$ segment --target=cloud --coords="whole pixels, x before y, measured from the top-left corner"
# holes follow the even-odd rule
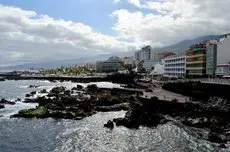
[[[230,6],[230,0],[221,1],[211,0],[172,0],[144,1],[140,1],[140,7],[129,0],[126,1],[131,4],[137,6],[140,10],[132,12],[126,9],[115,10],[112,14],[116,21],[113,28],[122,38],[136,42],[144,42],[152,45],[153,46],[160,46],[169,45],[184,39],[213,34],[222,34],[226,33],[230,31],[230,11],[227,6]],[[147,9],[149,13],[144,13],[146,9]]]
[[[138,7],[142,7],[141,6],[140,0],[128,0],[129,3],[134,5]]]
[[[40,15],[33,11],[24,10],[19,8],[0,5],[0,65],[21,63],[46,61],[73,58],[77,58],[87,56],[93,56],[95,55],[133,50],[138,47],[149,44],[154,47],[169,45],[188,38],[192,38],[205,35],[216,34],[222,34],[230,32],[230,12],[229,8],[230,4],[230,0],[224,0],[220,1],[214,0],[159,0],[154,1],[150,0],[112,0],[116,2],[124,1],[136,7],[136,12],[132,7],[132,12],[126,8],[115,10],[111,10],[111,15],[115,23],[111,28],[117,33],[116,37],[97,32],[91,27],[82,23],[60,19],[56,19],[46,15]]]
[[[113,0],[114,3],[117,3],[121,1],[122,0]]]
[[[39,15],[33,11],[29,11],[14,7],[0,5],[0,59],[1,57],[0,64],[10,64],[32,62],[38,62],[63,59],[84,57],[85,56],[92,56],[100,54],[108,54],[113,52],[117,52],[128,51],[132,46],[132,44],[123,41],[119,41],[114,37],[97,32],[94,31],[91,27],[81,23],[59,19],[55,19],[46,15]]]

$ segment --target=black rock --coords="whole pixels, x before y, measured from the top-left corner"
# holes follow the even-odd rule
[[[44,89],[39,92],[41,93],[48,93],[46,89]]]
[[[6,107],[4,105],[0,105],[0,109],[2,109]]]
[[[29,85],[28,89],[29,88],[38,88],[40,86],[34,85]]]
[[[5,81],[5,79],[1,78],[0,77],[0,81]]]
[[[114,125],[112,121],[110,119],[105,125],[104,123],[104,127],[112,129],[114,128]]]
[[[9,101],[5,99],[1,99],[0,102],[1,104],[5,104],[14,105],[17,103],[10,101]]]
[[[97,85],[96,84],[92,84],[87,86],[87,90],[89,90],[93,91],[98,89]]]
[[[221,135],[216,133],[210,132],[208,135],[208,137],[209,141],[217,143],[227,143],[227,140],[222,137]]]
[[[19,102],[22,100],[19,98],[18,98],[14,101]]]
[[[153,92],[153,90],[151,89],[146,89],[145,92]]]
[[[84,87],[81,85],[77,85],[77,87],[73,87],[72,90],[78,90],[79,91],[83,89]]]
[[[32,96],[34,96],[36,93],[36,91],[33,91],[29,94]]]
[[[27,97],[27,98],[32,96],[30,95],[32,94],[26,94],[25,97]]]

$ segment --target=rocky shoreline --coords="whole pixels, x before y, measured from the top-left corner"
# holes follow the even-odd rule
[[[40,93],[45,93],[48,94],[42,97],[33,98],[29,98],[37,93],[34,91],[26,95],[27,98],[22,102],[31,103],[38,103],[37,107],[33,109],[25,110],[20,111],[19,113],[12,116],[12,117],[37,118],[46,118],[50,117],[55,118],[74,119],[78,120],[96,113],[97,112],[115,111],[124,110],[129,110],[129,101],[132,100],[132,95],[136,94],[140,91],[134,91],[122,89],[112,88],[114,89],[103,89],[99,88],[95,85],[88,85],[85,89],[82,85],[78,85],[75,87],[68,91],[65,87],[54,87],[49,93],[45,90],[41,90]]]
[[[98,112],[118,111],[125,110],[127,112],[124,118],[117,118],[109,121],[103,126],[112,129],[116,126],[124,126],[130,128],[139,128],[139,126],[143,126],[152,127],[172,121],[190,127],[202,129],[206,130],[209,133],[204,134],[197,132],[201,138],[208,140],[223,148],[229,147],[230,143],[230,109],[229,103],[225,100],[221,100],[218,97],[209,99],[209,102],[180,102],[176,99],[168,100],[163,100],[156,97],[146,98],[142,95],[147,91],[151,93],[152,88],[150,87],[155,85],[142,86],[135,83],[133,88],[141,88],[143,89],[120,88],[105,89],[99,88],[95,85],[89,85],[86,87],[79,85],[69,90],[64,87],[54,87],[51,91],[43,90],[39,92],[45,94],[43,97],[31,98],[38,92],[32,92],[26,95],[28,97],[22,102],[33,103],[38,103],[38,105],[35,109],[21,110],[19,113],[12,116],[14,118],[22,117],[23,118],[42,118],[71,119],[78,120],[92,115]]]

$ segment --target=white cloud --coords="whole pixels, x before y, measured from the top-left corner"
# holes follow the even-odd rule
[[[140,0],[129,0],[127,1],[131,4],[133,4],[138,7],[142,7],[141,6]]]
[[[80,57],[97,55],[103,53],[108,53],[117,52],[128,51],[132,44],[126,42],[120,41],[114,37],[100,33],[94,31],[91,27],[81,23],[59,19],[55,19],[50,17],[46,15],[39,16],[36,12],[23,10],[19,8],[0,5],[0,64],[9,64],[53,60],[73,58],[78,58]]]
[[[205,35],[214,34],[223,34],[230,31],[230,12],[229,8],[230,4],[230,0],[219,1],[213,0],[171,0],[146,1],[142,0],[140,6],[132,3],[132,4],[140,8],[140,10],[135,12],[130,12],[129,10],[123,9],[117,10],[112,13],[112,16],[116,19],[116,23],[113,27],[114,30],[118,32],[120,36],[126,39],[131,39],[137,42],[143,42],[153,45],[151,46],[168,45],[177,42],[184,39],[196,37]],[[150,13],[144,14],[142,9],[146,9],[150,10]],[[129,0],[126,1],[131,3]]]
[[[91,56],[103,53],[108,53],[128,51],[132,48],[149,44],[154,47],[168,45],[184,39],[196,37],[204,35],[215,34],[223,34],[230,31],[230,12],[229,8],[230,4],[230,0],[224,0],[220,1],[214,0],[160,0],[155,1],[145,0],[125,0],[129,3],[137,7],[138,11],[131,11],[124,8],[111,13],[115,22],[112,28],[117,32],[117,37],[107,35],[97,32],[91,27],[82,23],[53,18],[46,15],[40,15],[33,11],[29,11],[14,7],[0,6],[0,65],[30,62],[53,60]],[[123,0],[112,0],[115,2],[119,2]]]
[[[117,3],[121,1],[122,0],[113,0],[114,3]]]

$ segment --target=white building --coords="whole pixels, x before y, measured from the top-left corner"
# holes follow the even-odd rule
[[[230,74],[230,64],[228,63],[224,64],[219,64],[217,65],[216,74],[218,76],[226,76]]]
[[[152,71],[153,70],[154,70],[155,65],[158,64],[159,64],[159,62],[155,60],[147,60],[143,62],[143,68],[148,72]]]
[[[179,54],[181,55],[172,56],[165,58],[164,61],[165,65],[164,66],[164,76],[167,77],[185,77],[186,75],[186,59],[185,55]]]
[[[163,76],[164,74],[164,64],[162,63],[157,63],[156,65],[155,63],[154,70],[151,71],[151,75]]]
[[[227,35],[223,35],[223,37],[220,41],[220,42],[217,46],[217,64],[219,64],[228,63],[230,60],[230,34],[225,34]]]

